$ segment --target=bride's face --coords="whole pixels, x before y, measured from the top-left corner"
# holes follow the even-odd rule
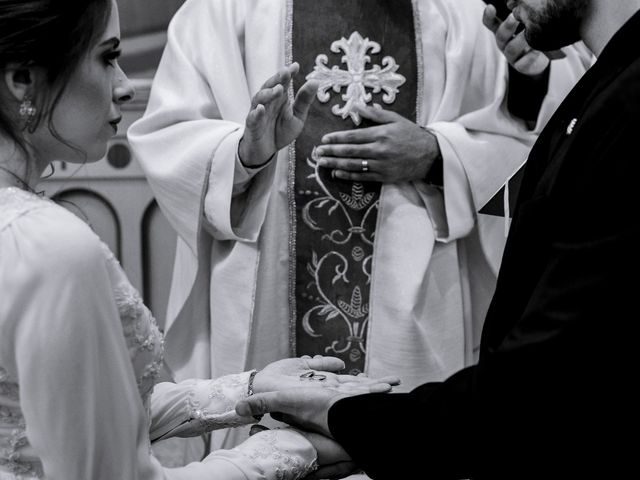
[[[97,161],[105,155],[108,141],[117,131],[117,125],[121,118],[121,105],[131,100],[134,94],[133,86],[118,64],[120,37],[119,16],[117,6],[114,0],[111,14],[104,32],[83,58],[67,84],[61,97],[52,114],[51,122],[56,133],[63,141],[50,132],[47,123],[43,122],[34,134],[33,145],[48,161],[59,160],[70,162]]]

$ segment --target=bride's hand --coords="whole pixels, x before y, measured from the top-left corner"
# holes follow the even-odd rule
[[[254,393],[263,393],[298,387],[317,387],[332,388],[345,393],[352,393],[385,392],[390,391],[391,387],[400,383],[398,377],[390,377],[379,379],[372,379],[362,375],[356,376],[338,373],[345,368],[344,362],[337,357],[319,356],[312,357],[308,356],[285,359],[273,362],[257,373],[254,380],[253,389]]]

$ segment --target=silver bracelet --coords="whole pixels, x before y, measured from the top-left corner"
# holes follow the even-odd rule
[[[251,396],[255,393],[253,389],[253,385],[255,377],[259,371],[254,369],[250,374],[248,382],[247,395],[247,397]],[[257,420],[258,421],[262,420],[263,416],[264,415],[253,415],[253,418]]]
[[[247,396],[251,396],[255,393],[253,389],[253,385],[255,377],[259,371],[254,369],[250,374],[248,382],[247,395]]]

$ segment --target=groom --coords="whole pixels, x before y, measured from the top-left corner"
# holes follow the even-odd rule
[[[302,389],[252,397],[236,408],[242,415],[278,412],[286,420],[324,433],[338,441],[371,478],[593,478],[618,478],[637,469],[628,434],[636,433],[639,399],[634,385],[639,365],[636,341],[638,334],[637,308],[640,222],[636,192],[639,167],[637,148],[640,125],[640,0],[510,0],[514,15],[526,26],[526,38],[534,49],[553,50],[582,39],[599,59],[561,105],[541,135],[529,157],[493,301],[486,318],[479,363],[456,373],[443,382],[425,384],[406,394],[365,395],[346,399],[328,389],[310,391]]]

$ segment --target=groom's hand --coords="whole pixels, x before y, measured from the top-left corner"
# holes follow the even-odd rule
[[[512,67],[519,72],[525,75],[534,77],[542,74],[549,65],[550,61],[548,57],[543,52],[534,49],[528,44],[523,31],[519,31],[518,27],[520,24],[516,18],[511,14],[503,21],[496,16],[496,10],[493,5],[489,5],[484,9],[483,20],[483,24],[495,35],[496,43],[498,47]]]
[[[255,416],[270,413],[276,419],[297,427],[331,437],[328,425],[328,411],[334,403],[350,395],[328,388],[308,388],[300,387],[279,391],[253,395],[241,401],[236,404],[236,412],[241,416]],[[363,386],[361,393],[368,393],[371,389]]]
[[[388,377],[381,379],[372,379],[365,376],[356,376],[340,374],[338,373],[345,368],[344,362],[338,358],[334,357],[317,355],[314,357],[306,356],[284,359],[273,362],[258,372],[254,380],[253,389],[254,393],[262,393],[299,387],[332,388],[345,393],[358,390],[364,386],[368,388],[375,385],[382,391],[398,384],[400,379],[393,377]]]

